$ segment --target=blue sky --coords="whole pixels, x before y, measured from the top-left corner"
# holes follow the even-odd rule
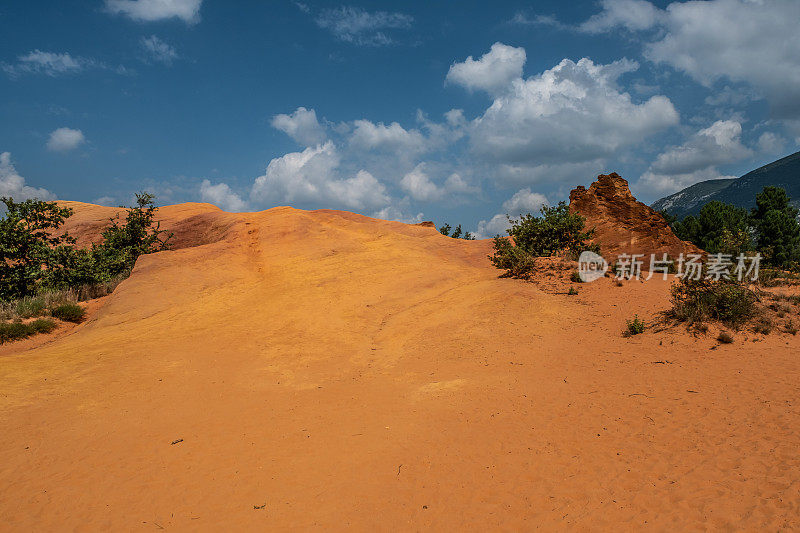
[[[630,181],[634,194],[647,203],[700,180],[734,176],[797,150],[800,142],[800,3],[793,0],[716,0],[684,2],[633,0],[510,2],[327,2],[183,0],[79,0],[59,2],[9,1],[0,8],[0,195],[68,199],[116,205],[130,203],[134,191],[154,191],[160,204],[205,200],[228,210],[260,210],[278,205],[344,209],[382,218],[459,223],[485,237],[504,230],[505,214],[515,215],[567,198],[570,188],[591,183],[597,174],[618,171]]]

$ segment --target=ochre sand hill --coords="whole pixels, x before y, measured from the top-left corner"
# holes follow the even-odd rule
[[[716,529],[775,530],[800,528],[800,339],[784,334],[737,334],[735,344],[718,346],[711,336],[692,337],[682,328],[622,338],[623,322],[635,314],[650,320],[668,306],[668,283],[654,280],[617,287],[607,279],[579,286],[579,296],[516,280],[501,279],[486,258],[491,242],[447,239],[431,228],[381,221],[338,211],[307,212],[284,207],[253,214],[227,214],[203,203],[164,207],[159,215],[178,235],[179,249],[140,258],[131,277],[92,308],[89,321],[53,336],[0,347],[0,528],[4,531],[155,531],[159,529],[225,531],[310,528],[374,530],[601,529]],[[91,239],[92,221],[102,221],[114,210],[72,203],[78,209],[70,228]]]

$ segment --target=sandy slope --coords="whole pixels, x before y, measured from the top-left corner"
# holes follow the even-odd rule
[[[134,272],[84,324],[32,350],[4,346],[0,355],[0,529],[12,531],[246,530],[323,528],[393,529],[606,529],[630,527],[664,530],[713,528],[800,529],[799,338],[783,335],[741,337],[727,347],[677,331],[621,338],[624,321],[635,313],[648,318],[667,306],[666,283],[653,281],[617,287],[606,279],[581,287],[577,298],[514,280],[499,279],[486,259],[490,243],[458,241],[438,235],[434,229],[373,220],[348,213],[277,208],[263,213],[231,215],[201,204],[164,207],[165,225],[185,232],[180,249],[141,258]],[[86,208],[84,223],[107,216],[107,208]]]

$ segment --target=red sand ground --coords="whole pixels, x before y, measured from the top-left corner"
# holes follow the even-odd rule
[[[579,286],[579,296],[519,281],[501,278],[487,260],[490,242],[453,240],[429,228],[375,220],[349,213],[278,208],[254,214],[228,214],[201,203],[162,208],[166,226],[178,230],[180,249],[141,257],[131,277],[94,307],[87,322],[49,337],[0,347],[0,524],[3,531],[96,531],[326,529],[392,530],[423,529],[724,529],[771,530],[800,528],[800,412],[800,338],[782,334],[737,334],[735,344],[718,346],[711,336],[692,337],[681,328],[622,338],[625,320],[636,314],[650,321],[668,305],[667,282],[629,282],[619,288],[607,279]],[[74,223],[106,219],[109,209],[79,205]]]

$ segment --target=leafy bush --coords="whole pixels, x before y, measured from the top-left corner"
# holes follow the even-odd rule
[[[641,334],[645,331],[645,323],[637,317],[639,315],[635,315],[633,319],[626,321],[626,328],[624,332],[625,336],[631,336]]]
[[[110,226],[102,232],[103,242],[88,249],[77,249],[73,238],[67,235],[55,236],[65,221],[72,213],[71,209],[58,207],[57,203],[32,200],[18,203],[3,197],[7,212],[0,222],[0,301],[6,302],[34,295],[43,290],[63,290],[74,289],[84,294],[99,292],[106,294],[129,274],[139,255],[165,250],[172,235],[160,230],[160,224],[155,221],[156,208],[151,194],[137,194],[137,204],[128,210],[123,224],[118,215],[110,220]]]
[[[56,328],[56,323],[49,319],[38,319],[27,324],[32,329],[34,333],[48,333]]]
[[[495,255],[490,257],[491,262],[495,267],[506,271],[501,277],[510,277],[522,279],[529,279],[533,273],[535,266],[535,258],[530,254],[519,247],[513,245],[508,238],[495,237],[494,241]]]
[[[567,294],[570,295],[579,295],[578,290],[573,287],[570,287]]]
[[[85,309],[79,305],[72,303],[66,303],[57,306],[51,309],[52,316],[61,320],[76,323],[80,322],[85,316]]]
[[[756,297],[754,293],[746,288],[734,282],[704,278],[696,280],[685,277],[672,286],[671,293],[672,306],[671,314],[680,321],[699,322],[708,319],[717,320],[727,325],[737,327],[751,318],[756,314]]]
[[[38,319],[30,323],[14,322],[4,322],[0,323],[0,344],[29,337],[37,333],[48,333],[55,329],[56,325],[52,320],[44,319]]]
[[[585,219],[579,215],[570,213],[568,205],[561,201],[556,207],[542,206],[541,216],[537,217],[530,214],[524,215],[518,220],[508,219],[512,226],[507,231],[508,235],[513,238],[513,244],[508,238],[497,236],[494,239],[495,254],[490,258],[495,267],[506,270],[505,276],[528,278],[533,270],[533,258],[553,255],[566,250],[577,256],[583,251],[589,249],[599,251],[599,247],[586,243],[593,236],[594,230],[584,231]]]

